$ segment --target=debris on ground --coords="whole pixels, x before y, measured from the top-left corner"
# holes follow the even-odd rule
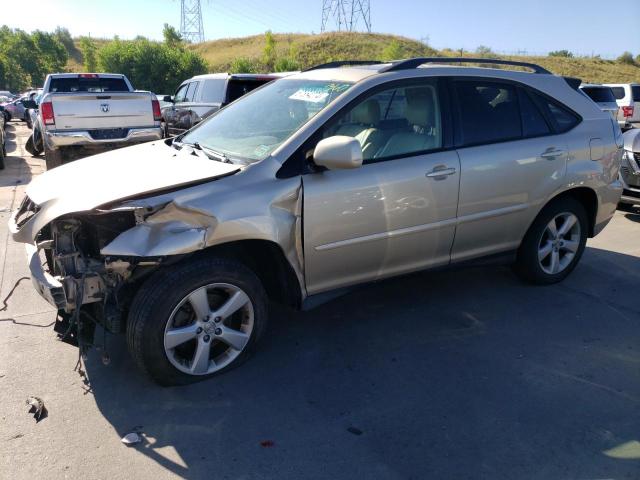
[[[347,431],[355,435],[359,435],[358,436],[363,434],[363,431],[355,427],[349,427],[348,426]]]
[[[275,442],[272,440],[264,440],[260,442],[260,445],[265,448],[269,448],[275,446]]]
[[[142,442],[142,437],[139,433],[135,432],[131,432],[122,437],[121,442],[128,446],[134,445]]]
[[[32,413],[37,423],[48,416],[48,412],[45,406],[43,401],[39,397],[31,396],[27,398],[26,403],[29,407],[30,405],[29,413]]]

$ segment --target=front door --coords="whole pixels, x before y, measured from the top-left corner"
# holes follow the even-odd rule
[[[303,214],[306,289],[312,294],[352,284],[378,279],[427,267],[448,264],[455,231],[460,166],[456,151],[444,149],[441,97],[435,80],[421,79],[387,88],[382,88],[348,108],[324,129],[322,136],[345,135],[357,138],[363,148],[365,160],[362,167],[352,170],[329,170],[303,175],[304,206]]]

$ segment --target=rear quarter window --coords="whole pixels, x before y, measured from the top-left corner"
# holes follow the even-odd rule
[[[557,133],[563,133],[570,130],[580,123],[581,118],[579,117],[569,109],[557,102],[547,98],[539,94],[533,93],[532,97],[549,119],[553,125],[554,129]]]

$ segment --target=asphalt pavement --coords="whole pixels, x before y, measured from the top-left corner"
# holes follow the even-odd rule
[[[241,367],[212,380],[181,388],[160,388],[136,370],[121,337],[108,338],[109,365],[103,365],[100,352],[91,352],[86,362],[87,382],[75,371],[78,350],[57,341],[51,327],[56,312],[34,292],[27,275],[23,246],[11,241],[6,224],[10,210],[17,206],[29,181],[44,171],[44,159],[30,157],[23,148],[29,131],[23,123],[13,121],[8,128],[8,167],[0,173],[0,300],[13,293],[0,308],[0,479],[159,479],[170,478],[245,479],[627,479],[640,479],[640,213],[619,212],[601,235],[590,241],[580,265],[563,284],[535,288],[518,281],[508,268],[481,268],[417,274],[366,286],[305,313],[292,313],[274,308],[268,334],[256,355]],[[37,423],[24,403],[30,395],[43,399],[49,415]],[[141,432],[143,443],[127,448],[120,438],[131,431]]]

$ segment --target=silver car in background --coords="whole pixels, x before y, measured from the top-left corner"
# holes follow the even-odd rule
[[[510,264],[524,281],[545,286],[565,279],[579,262],[588,238],[596,235],[611,221],[623,189],[618,177],[624,139],[617,123],[577,88],[581,81],[555,76],[537,65],[482,58],[418,58],[386,63],[336,62],[271,82],[225,107],[181,136],[97,155],[44,173],[28,185],[23,203],[12,215],[9,226],[15,241],[24,243],[35,289],[60,312],[55,328],[66,341],[75,341],[82,349],[91,344],[96,323],[113,333],[126,333],[129,349],[138,366],[162,385],[186,384],[229,370],[246,359],[266,332],[270,300],[299,309],[338,289],[425,269],[490,261]],[[488,68],[465,68],[457,64],[469,62],[532,69],[528,72]]]

